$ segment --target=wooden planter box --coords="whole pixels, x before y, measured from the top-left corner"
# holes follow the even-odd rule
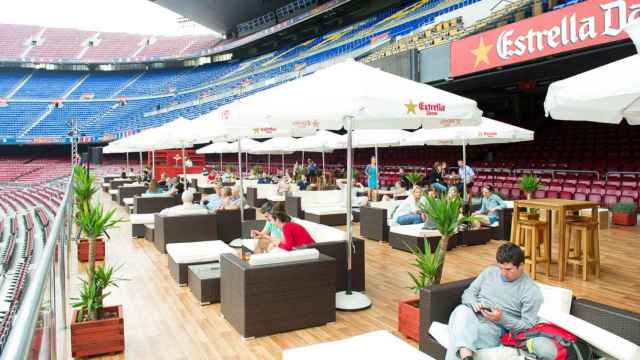
[[[87,239],[82,239],[78,241],[78,246],[77,256],[79,262],[88,262],[89,258],[89,243]],[[96,253],[95,258],[96,261],[103,261],[105,258],[105,244],[104,240],[100,239],[96,239],[95,245],[95,249]]]
[[[111,318],[91,321],[77,322],[78,311],[74,309],[71,325],[71,347],[72,357],[76,358],[111,353],[123,352],[125,347],[124,340],[124,322],[122,305],[105,307],[100,312],[115,315]]]
[[[398,330],[408,338],[412,339],[417,342],[421,341],[419,335],[420,329],[420,316],[419,299],[415,299],[413,300],[403,301],[399,303],[398,310]]]
[[[618,225],[633,226],[637,224],[637,214],[636,212],[632,213],[616,213],[614,212],[612,216],[612,223]]]

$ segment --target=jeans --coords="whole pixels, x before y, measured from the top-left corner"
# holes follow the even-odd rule
[[[438,183],[432,183],[431,186],[436,190],[442,193],[443,193],[447,192],[447,188],[445,185]]]
[[[419,224],[423,222],[420,214],[408,214],[398,217],[397,222],[400,225],[404,225]]]
[[[446,355],[446,360],[455,360],[460,359],[457,353],[460,348],[464,347],[476,352],[482,349],[495,347],[500,345],[500,339],[504,332],[503,328],[490,321],[485,319],[482,315],[477,315],[468,305],[458,305],[451,315],[449,321],[449,341],[450,341]],[[531,338],[530,350],[538,358],[544,360],[555,360],[557,353],[556,347],[550,339],[542,337]]]

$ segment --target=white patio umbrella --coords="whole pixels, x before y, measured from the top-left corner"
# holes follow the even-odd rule
[[[475,101],[385,72],[354,61],[349,60],[318,71],[310,75],[261,92],[222,107],[222,120],[236,126],[243,126],[250,129],[256,128],[300,129],[305,128],[335,130],[346,128],[347,132],[347,233],[348,285],[351,276],[352,228],[351,213],[352,129],[405,129],[421,127],[436,128],[452,126],[473,125],[480,121],[481,113]],[[369,307],[372,303],[365,295],[355,292],[348,286],[347,290],[336,295],[337,309],[354,310]]]
[[[196,153],[201,154],[220,154],[220,165],[222,171],[222,155],[228,153],[236,153],[238,148],[237,142],[227,142],[223,141],[221,142],[216,142],[201,148],[196,151]],[[242,148],[246,151],[251,152],[260,142],[247,138],[241,140],[242,144]]]
[[[405,146],[410,146],[427,145],[431,146],[448,145],[462,145],[463,161],[466,165],[466,145],[477,145],[531,141],[534,137],[534,132],[529,130],[491,119],[483,117],[480,124],[474,126],[437,129],[421,129],[414,132],[400,145]],[[463,181],[463,196],[466,196],[466,177]]]
[[[325,153],[330,152],[334,150],[333,144],[341,140],[344,137],[333,132],[325,130],[319,130],[313,135],[301,138],[297,140],[295,145],[291,150],[297,151],[318,152],[322,152],[322,165],[323,179],[325,172]]]
[[[272,138],[261,143],[254,147],[252,151],[249,151],[253,154],[267,154],[270,156],[271,154],[278,155],[278,154],[282,156],[282,166],[283,176],[287,170],[285,168],[284,155],[293,153],[292,148],[297,144],[297,140],[292,137],[288,136],[278,137]]]
[[[361,129],[359,130],[354,130],[352,136],[352,148],[374,148],[375,160],[376,158],[378,169],[380,165],[378,154],[378,147],[388,147],[400,145],[411,133],[400,129]],[[345,134],[337,141],[331,145],[336,149],[343,149],[347,148],[347,135]]]
[[[624,117],[630,125],[640,125],[640,54],[631,56],[568,78],[551,83],[548,90],[544,105],[546,114],[557,120],[567,120],[588,121],[615,124],[620,123]],[[635,43],[640,53],[640,19],[625,28]]]

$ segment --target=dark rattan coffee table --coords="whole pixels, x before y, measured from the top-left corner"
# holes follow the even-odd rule
[[[188,266],[188,285],[193,294],[199,301],[201,305],[216,303],[220,301],[220,267],[218,262]]]

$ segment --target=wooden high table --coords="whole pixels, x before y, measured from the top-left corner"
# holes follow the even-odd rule
[[[553,226],[552,216],[552,212],[555,212],[557,217],[558,236],[557,240],[558,256],[559,281],[563,281],[565,272],[565,263],[561,261],[565,246],[566,216],[566,211],[578,211],[584,209],[591,209],[591,214],[597,218],[599,205],[589,201],[585,201],[558,199],[533,199],[531,200],[516,200],[514,203],[514,209],[512,218],[511,237],[511,241],[514,241],[518,231],[517,226],[521,208],[531,208],[545,211],[545,217],[550,224],[549,229]],[[552,238],[552,232],[549,235],[550,242]]]

